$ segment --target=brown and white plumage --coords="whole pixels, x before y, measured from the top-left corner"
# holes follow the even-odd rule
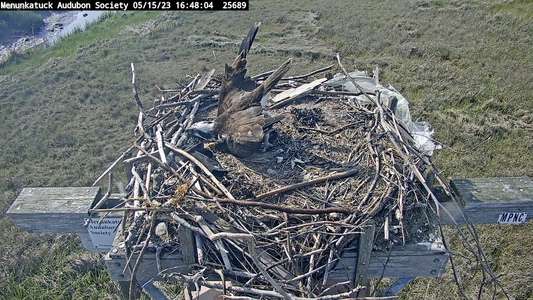
[[[263,113],[263,109],[261,105],[261,101],[266,94],[273,88],[289,69],[293,59],[288,60],[259,85],[254,81],[246,76],[246,72],[247,56],[261,23],[256,23],[250,30],[247,36],[243,41],[238,54],[231,66],[226,65],[219,96],[217,117],[214,121],[213,128],[213,133],[215,137],[219,137],[226,141],[230,153],[241,157],[250,155],[259,149],[264,137],[266,129],[283,118],[283,116],[266,117]]]

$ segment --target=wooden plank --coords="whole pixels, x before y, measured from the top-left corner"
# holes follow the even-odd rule
[[[146,282],[150,280],[161,281],[163,279],[159,272],[156,261],[156,254],[152,252],[146,252],[142,258],[136,274],[136,279],[140,282]],[[184,264],[183,257],[181,253],[176,253],[172,254],[162,254],[160,260],[162,273],[170,274],[173,273],[187,274],[189,268],[190,267]],[[130,267],[133,268],[137,259],[138,255],[134,254],[132,259],[130,262]]]
[[[187,266],[197,263],[196,247],[194,235],[193,235],[192,231],[182,226],[178,227],[178,236],[180,243],[180,249],[182,253],[183,257],[184,263]]]
[[[270,108],[275,108],[286,104],[289,102],[304,96],[308,95],[313,89],[321,84],[327,80],[327,78],[321,78],[317,79],[310,83],[304,84],[296,88],[292,88],[278,94],[271,99],[274,104]]]
[[[14,224],[31,233],[85,233],[88,231],[83,226],[88,215],[88,211],[96,200],[100,191],[99,187],[47,187],[43,188],[24,188],[13,203],[6,213],[7,216],[13,219]]]
[[[131,277],[130,269],[128,266],[126,269],[127,256],[125,247],[124,242],[125,239],[122,230],[122,226],[119,227],[111,248],[104,258],[104,261],[110,274],[112,279],[116,281],[130,281]]]
[[[424,243],[418,244],[395,247],[390,253],[382,251],[372,251],[371,257],[368,265],[366,278],[434,277],[440,277],[444,272],[449,255],[441,243]],[[357,251],[349,251],[342,256],[340,261],[335,268],[331,270],[328,276],[329,280],[334,281],[339,281],[354,280],[358,255]],[[120,249],[108,253],[104,259],[113,280],[124,281],[128,281],[131,277],[130,268],[128,268],[123,272],[127,257]],[[143,257],[137,276],[138,281],[147,281],[153,277],[157,280],[161,280],[161,276],[157,276],[157,270],[155,254],[151,253],[147,253]],[[187,267],[183,260],[183,255],[175,253],[161,258],[163,269],[172,268],[167,273],[169,274],[173,272],[187,274]],[[132,260],[134,263],[136,256]],[[130,267],[134,267],[130,262]]]
[[[373,245],[375,226],[373,220],[370,220],[369,224],[363,229],[363,233],[360,235],[358,247],[358,254],[355,267],[354,286],[361,286],[366,285],[367,277],[367,272],[370,261]]]
[[[394,247],[390,253],[382,251],[372,251],[367,270],[366,278],[383,278],[418,277],[438,277],[443,274],[449,255],[442,243],[423,243],[398,247]],[[127,256],[122,243],[124,239],[121,232],[118,232],[112,248],[105,257],[105,262],[113,280],[122,281],[128,281],[131,277],[130,271],[133,267],[132,263],[124,270],[127,260]],[[357,249],[343,254],[340,261],[327,277],[332,281],[339,281],[354,280],[358,254]],[[148,252],[143,257],[137,278],[140,282],[147,281],[155,276],[155,280],[161,280],[161,276],[157,276],[157,268],[155,254]],[[167,271],[168,275],[173,272],[187,274],[188,266],[185,262],[182,252],[177,251],[173,254],[165,255],[161,258],[163,269],[172,268]],[[290,278],[287,271],[281,268],[273,272],[280,278]],[[260,255],[259,258],[265,266],[274,263],[273,259],[268,256]],[[136,261],[136,255],[131,262]]]
[[[455,179],[451,180],[451,186],[460,198],[464,205],[464,212],[468,220],[474,224],[481,224],[498,223],[499,219],[502,214],[514,214],[510,216],[523,216],[523,221],[528,221],[533,213],[533,181],[528,177],[504,177],[500,178],[481,178]]]
[[[373,251],[370,260],[367,271],[367,278],[382,278],[421,277],[439,277],[443,274],[449,255],[442,243],[435,242],[433,243],[423,243],[394,247],[390,253],[382,251]],[[340,261],[334,269],[330,271],[328,279],[341,281],[352,280],[355,273],[355,268],[357,261],[357,251],[350,251],[343,254]]]

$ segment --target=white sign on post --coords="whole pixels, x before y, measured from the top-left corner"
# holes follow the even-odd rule
[[[99,222],[100,218],[91,218],[88,227],[88,231],[92,242],[94,247],[100,249],[107,249],[111,248],[113,242],[116,234],[116,230],[121,221],[121,217],[108,217]]]

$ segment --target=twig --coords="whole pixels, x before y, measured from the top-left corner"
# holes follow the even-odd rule
[[[138,256],[132,271],[131,272],[131,280],[129,290],[129,299],[132,300],[134,299],[134,289],[136,282],[135,276],[141,260],[144,253],[145,252],[151,238],[151,233],[153,229],[153,227],[155,223],[155,219],[153,213],[152,214],[152,218],[146,239],[142,249]]]
[[[220,91],[216,90],[211,90],[207,91],[202,91],[203,93],[188,101],[183,101],[170,103],[162,104],[155,106],[156,109],[160,109],[171,108],[181,106],[189,106],[204,99],[214,95],[218,93]],[[168,100],[172,100],[172,97],[171,99]]]
[[[273,196],[278,194],[287,192],[295,189],[312,185],[319,183],[325,182],[331,180],[335,180],[347,177],[352,176],[360,172],[360,168],[354,168],[347,171],[333,174],[304,182],[299,183],[291,185],[261,194],[253,198],[255,200],[259,200],[264,198]]]
[[[368,146],[370,151],[373,156],[374,156],[375,160],[375,172],[374,177],[365,195],[361,201],[358,207],[358,209],[362,209],[361,208],[366,202],[370,196],[371,196],[380,177],[381,165],[381,161],[380,157],[372,146],[370,142],[369,141]]]
[[[95,209],[97,209],[101,207],[109,198],[111,194],[112,187],[113,181],[113,173],[109,173],[109,176],[108,189],[106,193],[104,195],[93,207]]]
[[[252,235],[248,234],[240,233],[221,232],[211,235],[209,238],[213,241],[215,241],[221,239],[225,239],[244,240],[248,240],[252,239],[253,241],[254,237]]]
[[[323,265],[306,273],[298,276],[286,281],[287,282],[291,282],[296,281],[309,277],[315,273],[327,267],[327,265]],[[331,262],[334,263],[338,260],[336,259]]]
[[[105,212],[125,212],[140,211],[153,212],[151,211],[158,212],[166,212],[173,211],[176,209],[172,208],[152,207],[116,207],[118,208],[98,209],[90,209],[87,211],[91,214]]]
[[[167,165],[162,163],[161,161],[141,147],[137,145],[134,146],[137,148],[147,156],[153,160],[159,165],[166,170],[169,171],[183,182],[187,182],[187,181],[184,177],[179,174],[171,167]],[[189,186],[189,188],[199,195],[200,195],[209,199],[211,196],[193,186]]]
[[[225,248],[224,244],[219,239],[213,240],[214,235],[211,229],[204,220],[202,216],[196,216],[196,221],[201,228],[208,237],[214,242],[217,249],[220,253],[226,269],[228,270],[232,270],[232,267],[228,256],[228,252]]]
[[[99,183],[101,179],[105,177],[108,173],[112,172],[119,162],[128,154],[133,150],[134,146],[130,146],[127,150],[122,153],[109,167],[98,177],[92,185],[93,186],[94,186]]]
[[[131,85],[132,83],[132,90],[133,96],[135,100],[141,114],[146,118],[147,118],[146,114],[145,114],[143,106],[140,100],[136,89],[135,82],[135,73],[134,66],[133,62],[129,65],[131,66],[132,76]]]
[[[265,78],[269,76],[275,72],[275,70],[272,70],[262,73],[256,75],[251,77],[252,80],[257,80],[261,78],[265,77]]]
[[[331,268],[333,259],[334,252],[336,252],[336,250],[332,247],[329,252],[328,259],[326,265],[327,267],[323,277],[322,284],[324,286],[326,285],[328,278],[329,272]]]
[[[285,231],[290,231],[304,227],[317,226],[317,225],[321,226],[325,226],[346,227],[359,227],[359,226],[342,222],[328,221],[317,221],[315,222],[305,223],[292,226],[284,228],[283,229],[282,231],[287,232]],[[264,233],[265,236],[271,236],[279,234],[279,231],[272,231]]]
[[[318,295],[319,297],[340,286],[349,286],[351,285],[351,281],[342,281],[344,282],[339,282],[325,289]]]
[[[340,58],[340,53],[337,52],[336,55],[337,60],[339,64],[339,65],[345,74],[346,76],[357,89],[372,103],[376,104],[376,101],[366,93],[362,87],[352,78],[342,64]]]
[[[335,96],[359,96],[363,93],[357,92],[337,91],[330,91],[313,89],[309,91],[309,95],[316,95]],[[272,89],[272,92],[282,92],[286,90],[278,89]]]
[[[164,144],[163,140],[162,133],[163,130],[161,125],[159,123],[157,126],[156,134],[156,138],[158,149],[159,154],[162,162],[163,164],[167,164],[166,154],[165,153],[164,148]]]
[[[144,199],[148,199],[149,201],[148,194],[149,194],[146,186],[143,181],[143,180],[136,170],[135,164],[131,170],[132,174],[138,183],[143,192],[144,196]]]
[[[172,218],[182,226],[194,232],[205,237],[207,237],[207,235],[200,229],[191,225],[185,220],[180,217],[174,212],[173,211],[170,215]]]
[[[198,110],[200,102],[195,102],[187,119],[184,124],[180,130],[186,130],[193,124],[194,120],[194,118]],[[177,142],[175,141],[176,136],[172,137],[171,144],[179,146],[183,145],[187,136],[186,132],[185,134],[181,136]]]
[[[203,244],[204,246],[203,239],[198,235],[194,235],[197,252],[197,260],[200,264],[204,262],[204,257]]]
[[[212,191],[218,194],[223,194],[221,190],[218,188],[210,181],[195,170],[195,168],[188,163],[187,163],[180,160],[178,162],[182,167],[189,166],[189,170],[193,176],[197,177],[201,182],[211,189],[211,191]]]
[[[356,121],[358,122],[353,122],[346,125],[340,127],[334,130],[330,131],[322,130],[317,128],[301,127],[297,127],[300,129],[306,130],[319,132],[324,134],[331,135],[339,132],[345,129],[358,124],[364,123],[364,121]]]
[[[282,80],[289,80],[304,79],[316,74],[329,70],[334,66],[332,65],[326,67],[319,69],[318,69],[309,73],[302,75],[286,77],[282,78]]]

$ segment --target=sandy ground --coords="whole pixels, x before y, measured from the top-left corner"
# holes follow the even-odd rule
[[[44,46],[46,41],[59,33],[61,29],[65,27],[76,19],[78,11],[64,11],[60,12],[54,12],[48,17],[44,19],[45,27],[37,34],[33,36],[24,36],[12,41],[11,43],[0,45],[0,61],[4,61],[12,52],[20,53],[28,49],[40,46]]]

